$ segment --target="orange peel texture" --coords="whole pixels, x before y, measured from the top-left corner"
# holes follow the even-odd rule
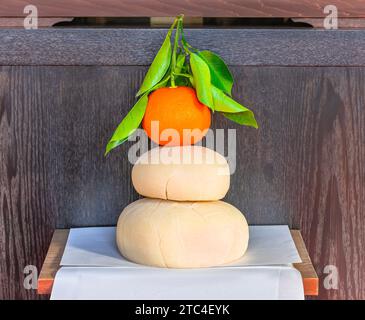
[[[194,88],[180,86],[182,87],[166,87],[155,90],[149,96],[145,114],[142,122],[142,126],[151,140],[160,145],[167,145],[171,146],[182,145],[189,145],[197,143],[206,135],[211,123],[211,113],[209,108],[203,104],[199,102]]]

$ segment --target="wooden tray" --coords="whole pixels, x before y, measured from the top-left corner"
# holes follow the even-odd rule
[[[38,288],[37,290],[38,294],[50,294],[51,292],[55,276],[60,267],[60,263],[65,247],[69,233],[69,229],[59,229],[54,232],[49,249],[48,251],[38,279]],[[300,256],[303,262],[293,265],[302,275],[305,295],[311,295],[315,296],[318,295],[319,280],[315,270],[312,264],[306,248],[303,239],[299,230],[290,230]]]

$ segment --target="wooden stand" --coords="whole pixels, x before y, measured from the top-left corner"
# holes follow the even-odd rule
[[[55,231],[38,280],[38,294],[50,294],[51,292],[55,276],[60,267],[60,263],[66,244],[69,233],[69,229],[60,229]],[[294,267],[302,274],[304,289],[305,296],[311,295],[315,296],[318,295],[318,291],[319,283],[317,274],[312,264],[306,248],[303,239],[299,230],[291,230],[291,234],[303,263],[294,264]]]

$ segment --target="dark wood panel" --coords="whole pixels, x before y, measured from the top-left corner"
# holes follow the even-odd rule
[[[51,179],[58,205],[58,213],[57,226],[61,227],[97,225],[114,225],[122,207],[127,203],[134,201],[138,197],[132,186],[130,172],[131,167],[128,161],[126,147],[114,153],[107,158],[104,157],[105,145],[119,122],[133,104],[135,93],[143,79],[146,68],[142,67],[83,67],[79,68],[69,67],[62,68],[55,67],[48,69],[43,67],[44,86],[45,105],[52,106],[52,116],[49,120],[51,126],[56,131],[49,138],[51,151],[49,155],[52,175]]]
[[[49,0],[34,0],[30,2],[38,7],[39,15],[43,17],[82,16],[112,17],[133,16],[174,16],[178,14],[183,13],[188,16],[223,17],[323,17],[323,9],[329,2],[325,0],[214,0],[201,0],[197,1],[181,0],[169,0],[168,2],[161,0],[91,0],[86,0],[77,2],[70,0],[53,0],[51,4]],[[339,16],[344,17],[358,17],[365,16],[365,3],[361,0],[332,0],[330,4],[337,5]],[[27,0],[8,1],[4,0],[0,2],[0,14],[3,16],[14,16],[16,17],[23,16],[23,8],[30,3]]]
[[[226,29],[188,29],[185,34],[190,43],[200,49],[209,49],[223,56],[229,65],[285,66],[365,66],[365,30],[314,30]],[[84,29],[0,30],[0,65],[149,65],[157,52],[166,34],[166,29],[134,29]]]
[[[25,290],[23,286],[24,275],[23,270],[26,265],[34,265],[40,268],[45,255],[45,251],[50,240],[55,226],[55,205],[49,183],[49,174],[47,158],[43,156],[49,153],[47,138],[51,134],[48,120],[49,110],[42,104],[42,81],[36,69],[2,67],[0,71],[0,227],[0,253],[1,277],[0,298],[22,299],[36,297],[34,291]]]
[[[362,253],[365,242],[364,208],[365,204],[365,114],[363,108],[365,101],[365,68],[249,67],[236,66],[232,68],[235,79],[234,96],[255,111],[260,125],[259,130],[236,126],[219,116],[214,117],[213,128],[237,128],[237,168],[226,200],[237,206],[245,213],[250,224],[285,224],[301,230],[315,267],[322,281],[324,265],[333,264],[339,269],[339,290],[324,290],[321,280],[320,298],[365,298],[365,258]],[[145,72],[146,67],[63,67],[59,66],[27,67],[14,66],[0,68],[0,255],[1,286],[0,298],[35,298],[34,294],[22,289],[22,271],[25,265],[34,264],[41,267],[54,227],[66,228],[76,226],[113,225],[123,207],[138,197],[131,185],[130,174],[131,166],[127,161],[128,144],[104,159],[103,148],[114,127],[132,104],[135,92]]]
[[[256,109],[261,127],[258,133],[245,130],[238,139],[239,161],[238,173],[233,177],[232,186],[228,199],[246,212],[249,223],[288,223],[292,227],[301,229],[318,274],[322,280],[320,294],[321,298],[364,299],[365,295],[364,279],[365,258],[363,249],[365,244],[365,194],[363,186],[365,185],[365,134],[365,115],[363,107],[365,102],[364,68],[240,68],[234,73],[240,81],[235,95]],[[323,272],[326,265],[335,265],[339,271],[339,290],[324,290],[323,281],[326,276]]]

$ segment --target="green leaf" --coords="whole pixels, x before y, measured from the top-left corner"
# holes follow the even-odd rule
[[[203,59],[197,54],[191,52],[190,57],[190,65],[193,73],[194,85],[196,89],[198,98],[200,102],[204,104],[213,110],[214,110],[213,98],[211,90],[211,78],[209,68]]]
[[[198,53],[201,58],[208,64],[210,70],[211,76],[211,81],[213,85],[220,89],[224,92],[230,95],[232,90],[233,82],[233,78],[226,64],[222,58],[209,50],[205,50]]]
[[[106,156],[111,150],[117,147],[122,144],[129,139],[128,138],[128,137],[122,140],[114,141],[109,141],[109,143],[107,145],[106,150],[104,155]]]
[[[211,87],[215,109],[216,111],[232,113],[250,111],[249,109],[243,106],[228,96],[221,90],[212,85]]]
[[[257,130],[258,126],[256,120],[252,111],[245,111],[247,112],[233,113],[223,113],[224,116],[230,120],[235,122],[241,125],[244,125],[256,128]]]
[[[131,134],[138,128],[143,119],[148,101],[148,95],[146,94],[140,98],[126,116],[121,122],[115,131],[112,137],[106,147],[105,156],[113,149],[121,144],[126,141]]]
[[[216,87],[212,86],[212,91],[214,103],[214,107],[215,111],[223,112],[224,116],[229,119],[241,125],[252,126],[250,127],[258,128],[258,126],[254,116],[253,112],[247,108],[243,106],[228,96],[222,91]]]
[[[167,35],[161,47],[155,57],[151,65],[137,94],[139,96],[146,92],[158,83],[164,76],[169,68],[171,61],[172,52],[171,45],[171,29]]]
[[[145,93],[147,95],[153,91],[154,91],[160,88],[165,87],[167,86],[168,82],[169,81],[171,76],[170,75],[166,75],[163,80],[150,89]]]

